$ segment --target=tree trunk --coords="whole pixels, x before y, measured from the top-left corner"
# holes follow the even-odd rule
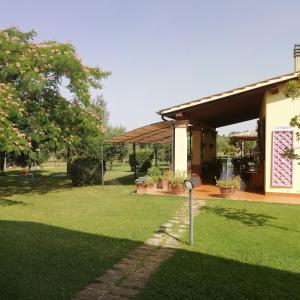
[[[5,159],[6,153],[4,152],[0,152],[0,176],[3,176],[4,175]]]

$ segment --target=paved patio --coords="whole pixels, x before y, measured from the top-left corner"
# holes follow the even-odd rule
[[[286,195],[265,195],[261,193],[257,193],[242,191],[238,191],[232,200],[240,200],[257,202],[270,203],[296,204],[300,204],[300,196]],[[204,184],[195,188],[193,191],[193,195],[195,199],[199,199],[203,200],[208,199],[218,199],[222,198],[219,191],[219,188],[214,185]],[[166,195],[172,195],[172,192],[168,191],[164,191],[160,189],[154,189],[147,192],[147,194]],[[185,193],[178,195],[181,196],[188,197],[188,191],[183,192]]]
[[[284,196],[274,195],[267,195],[256,193],[241,191],[237,191],[236,195],[234,200],[242,200],[258,202],[280,203],[295,204],[300,204],[300,196],[296,197],[283,195]],[[213,185],[206,185],[206,184],[195,188],[194,191],[194,196],[195,198],[206,199],[213,199],[220,198],[219,188]]]

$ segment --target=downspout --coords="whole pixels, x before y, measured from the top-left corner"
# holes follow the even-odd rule
[[[175,125],[173,121],[172,124],[172,171],[175,172]]]

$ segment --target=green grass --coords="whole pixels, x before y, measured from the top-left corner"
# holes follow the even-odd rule
[[[154,274],[139,299],[300,299],[300,206],[292,205],[254,203],[223,200],[208,201],[205,211],[200,213],[195,220],[195,242],[192,248],[187,246],[177,251],[175,255],[161,266],[158,271]]]
[[[100,186],[73,188],[66,176],[64,166],[36,171],[36,175],[32,181],[29,176],[17,171],[8,172],[8,176],[0,177],[0,299],[36,299],[40,300],[55,299],[70,299],[76,291],[88,284],[150,236],[162,224],[173,215],[183,201],[175,197],[145,196],[138,196],[133,193],[134,189],[132,173],[126,168],[119,167],[105,175],[106,184],[104,188]]]

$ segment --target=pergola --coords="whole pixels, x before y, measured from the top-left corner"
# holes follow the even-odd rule
[[[173,137],[174,128],[173,121],[163,121],[144,126],[127,132],[120,135],[112,138],[107,142],[114,143],[132,143],[133,147],[134,163],[134,175],[136,179],[136,144],[154,144],[155,150],[155,158],[157,161],[157,144],[168,144],[172,143]]]
[[[255,141],[258,139],[258,135],[256,131],[245,131],[243,132],[239,132],[231,134],[230,137],[233,140],[237,141],[241,141],[241,154],[242,156],[246,153],[244,153],[245,149],[245,142],[248,141]]]
[[[233,139],[245,141],[256,141],[258,136],[256,131],[243,131],[245,132],[240,132],[231,134],[230,137]]]

